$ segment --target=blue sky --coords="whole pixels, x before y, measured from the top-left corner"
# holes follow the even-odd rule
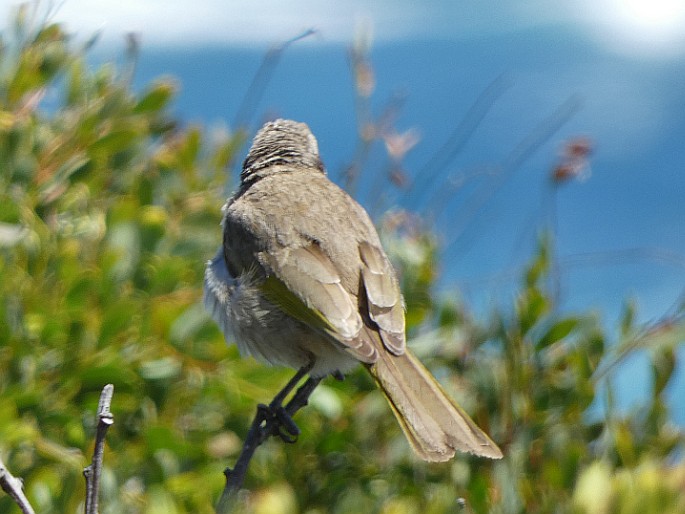
[[[564,309],[582,311],[597,309],[612,327],[626,298],[636,298],[640,319],[647,321],[664,315],[682,295],[685,276],[685,3],[681,0],[454,1],[272,0],[197,0],[187,2],[117,0],[64,0],[52,16],[83,40],[101,30],[98,56],[121,56],[125,32],[140,32],[142,44],[138,86],[164,73],[176,76],[182,88],[175,110],[186,120],[229,127],[265,53],[271,46],[313,26],[319,33],[291,47],[283,56],[257,110],[305,121],[312,127],[330,174],[335,178],[354,153],[355,118],[347,49],[361,29],[372,36],[371,55],[376,76],[375,110],[400,90],[406,97],[396,128],[415,131],[421,139],[405,160],[408,173],[416,173],[440,147],[478,97],[500,75],[509,83],[454,161],[430,179],[433,200],[444,186],[470,170],[498,169],[520,142],[571,97],[578,101],[579,110],[517,169],[510,172],[471,219],[463,211],[474,196],[474,187],[457,190],[435,220],[445,245],[442,273],[446,291],[456,286],[470,306],[486,312],[493,302],[510,304],[518,273],[532,253],[536,234],[549,216],[547,176],[565,140],[578,136],[589,136],[594,147],[587,179],[564,186],[556,198],[557,237]],[[396,194],[389,199],[424,213],[431,204]],[[368,207],[372,202],[373,182],[363,183],[358,198]],[[646,377],[641,380],[626,380],[625,389],[638,395]],[[7,20],[11,2],[0,3],[0,20]],[[462,220],[469,220],[463,233],[452,233]],[[369,162],[381,170],[380,159]]]

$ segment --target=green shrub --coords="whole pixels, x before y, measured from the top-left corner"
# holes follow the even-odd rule
[[[220,208],[231,177],[227,171],[243,136],[213,134],[175,119],[170,108],[176,87],[172,79],[160,79],[139,93],[131,89],[129,67],[120,72],[110,63],[92,67],[58,24],[31,24],[21,9],[12,28],[2,33],[0,47],[0,451],[12,473],[23,478],[28,496],[39,513],[77,512],[85,496],[81,472],[91,455],[98,395],[104,384],[114,383],[114,426],[108,434],[101,502],[102,513],[210,513],[224,485],[223,468],[234,461],[258,402],[267,401],[291,375],[289,370],[273,369],[239,358],[234,347],[229,348],[200,305],[204,264],[219,243]],[[663,394],[676,364],[676,349],[683,341],[682,317],[656,327],[634,327],[628,320],[616,336],[608,337],[596,316],[558,314],[545,284],[551,265],[546,237],[525,274],[512,312],[497,312],[489,322],[476,322],[462,304],[433,293],[437,260],[435,237],[428,230],[404,231],[395,226],[382,234],[400,271],[407,301],[409,329],[417,352],[448,389],[501,446],[506,456],[499,463],[462,456],[444,465],[417,464],[378,391],[364,373],[353,373],[342,383],[326,380],[296,419],[303,433],[294,446],[272,441],[259,449],[249,471],[244,506],[248,512],[325,512],[454,513],[463,497],[468,512],[603,512],[682,512],[685,469],[682,462],[683,434],[671,426]],[[651,401],[635,412],[617,413],[612,405],[611,371],[627,354],[643,350],[650,354],[654,378]],[[0,512],[19,512],[7,496],[0,496]],[[589,408],[604,401],[602,416],[590,417]]]

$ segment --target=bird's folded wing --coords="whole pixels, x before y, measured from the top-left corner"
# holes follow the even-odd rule
[[[359,246],[359,252],[361,260],[361,272],[370,318],[375,322],[384,345],[393,355],[401,355],[404,351],[406,346],[404,308],[401,293],[393,272],[392,266],[383,252],[377,247],[367,242],[362,242]]]
[[[377,350],[363,326],[356,297],[350,294],[344,287],[334,264],[315,242],[305,246],[261,253],[258,258],[267,271],[267,277],[261,288],[266,298],[292,317],[329,336],[362,362],[371,363],[377,360]]]

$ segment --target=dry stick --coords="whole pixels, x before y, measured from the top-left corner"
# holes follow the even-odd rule
[[[31,506],[23,491],[23,485],[22,480],[15,477],[9,472],[1,458],[0,459],[0,486],[14,501],[19,507],[24,514],[35,514],[35,512]]]
[[[375,137],[369,138],[365,131],[374,124],[370,104],[370,92],[362,81],[369,77],[372,69],[370,62],[365,51],[354,45],[348,52],[350,66],[354,82],[354,110],[357,127],[357,141],[353,159],[350,164],[344,167],[341,171],[340,177],[343,181],[344,188],[350,195],[355,196],[357,183],[362,167],[368,158]]]
[[[660,319],[641,328],[639,332],[633,335],[624,343],[612,349],[611,354],[603,360],[593,374],[591,380],[595,384],[606,378],[613,369],[620,364],[630,355],[637,350],[649,348],[652,345],[656,345],[663,344],[658,340],[665,335],[670,334],[681,340],[685,332],[685,313],[673,315],[667,315]]]
[[[419,205],[426,193],[430,191],[431,186],[439,183],[438,176],[460,152],[474,133],[495,103],[512,84],[506,75],[502,74],[490,83],[481,93],[449,136],[447,140],[432,156],[414,177],[413,181],[416,186],[413,190],[408,190],[406,194],[413,193],[415,205]]]
[[[463,209],[463,214],[453,221],[451,229],[451,234],[447,237],[445,258],[451,260],[455,242],[461,238],[468,227],[472,227],[471,221],[481,210],[488,201],[501,187],[509,176],[515,171],[538,149],[570,119],[580,109],[580,99],[575,95],[572,96],[521,140],[501,165],[499,173],[492,175],[489,181],[482,186],[466,204]]]
[[[255,74],[251,82],[247,92],[240,105],[237,113],[234,119],[234,126],[238,129],[242,129],[247,127],[256,107],[260,100],[276,66],[284,51],[291,45],[301,40],[311,36],[317,34],[317,30],[313,28],[309,28],[298,35],[284,42],[274,46],[266,53],[259,68]]]
[[[285,387],[276,396],[268,406],[261,404],[257,407],[257,412],[254,418],[239,457],[233,469],[227,468],[224,472],[226,479],[226,485],[217,506],[217,513],[222,514],[230,512],[237,493],[242,487],[247,469],[256,449],[270,437],[278,435],[284,442],[295,443],[299,430],[291,419],[298,410],[307,405],[309,397],[322,379],[310,377],[296,392],[286,406],[282,408],[282,401],[303,376],[308,372],[308,367],[301,369]]]
[[[83,473],[86,483],[86,493],[85,514],[98,514],[98,501],[99,487],[103,460],[105,437],[108,429],[114,422],[110,407],[113,395],[113,384],[107,384],[103,389],[99,401],[97,414],[98,422],[93,459],[91,464],[84,469]]]
[[[373,201],[369,211],[371,215],[372,219],[378,219],[380,213],[385,211],[384,204],[388,199],[388,193],[387,184],[390,179],[390,174],[393,168],[401,163],[401,158],[398,162],[391,159],[387,169],[375,174],[375,178],[372,182],[367,197]],[[394,124],[394,120],[402,109],[406,99],[406,95],[394,94],[386,103],[382,110],[380,115],[374,124],[377,128],[377,133],[374,139],[379,139],[382,141],[384,132],[392,128]],[[354,162],[353,166],[356,170],[356,179],[359,180],[359,173],[364,165],[369,156],[369,152],[367,151],[362,160]],[[351,194],[355,192],[357,183],[349,184],[350,188],[346,190]],[[370,144],[368,150],[372,148]]]
[[[237,110],[234,120],[235,133],[238,143],[237,148],[241,148],[245,142],[251,120],[258,105],[263,96],[266,87],[273,77],[273,73],[284,51],[291,45],[303,39],[317,34],[317,30],[313,28],[309,28],[298,35],[280,44],[272,46],[266,53],[247,90]],[[227,165],[227,169],[232,169],[234,162],[232,157]]]

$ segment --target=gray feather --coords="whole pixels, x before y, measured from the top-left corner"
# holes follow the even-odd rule
[[[218,324],[225,336],[227,340],[235,337],[229,318],[229,313],[231,297],[232,292],[237,285],[237,280],[231,276],[227,269],[224,257],[223,249],[221,246],[213,258],[207,262],[204,279],[204,291],[203,298],[204,304],[214,320]]]

